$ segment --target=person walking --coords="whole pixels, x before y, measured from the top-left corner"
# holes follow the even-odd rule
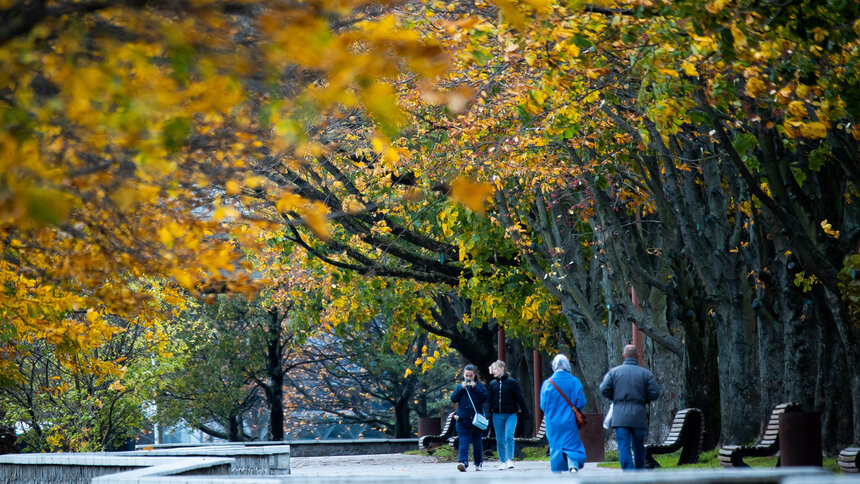
[[[483,455],[483,429],[473,426],[473,420],[477,412],[483,415],[483,408],[488,396],[488,392],[482,383],[477,380],[477,370],[474,365],[469,364],[464,367],[463,380],[456,388],[451,397],[452,402],[457,403],[457,410],[455,416],[457,433],[459,438],[458,470],[465,472],[469,464],[468,460],[469,446],[472,445],[474,462],[476,471],[482,471]]]
[[[645,449],[644,444],[647,433],[648,421],[648,413],[646,405],[660,397],[660,389],[655,378],[650,371],[639,366],[637,348],[629,343],[622,351],[623,363],[611,369],[605,376],[600,386],[601,394],[614,402],[609,425],[615,430],[620,462],[622,470],[644,469],[645,457]],[[631,447],[633,456],[631,459]]]
[[[577,409],[583,408],[587,404],[583,386],[579,379],[572,375],[570,361],[563,355],[557,355],[552,361],[553,376],[543,382],[540,394],[540,407],[544,412],[545,428],[550,450],[550,464],[552,473],[564,471],[576,472],[583,467],[586,459],[585,448],[580,436],[573,407]]]
[[[524,419],[530,418],[527,406],[518,381],[506,373],[506,363],[499,360],[490,365],[489,369],[494,378],[489,384],[491,422],[494,427],[500,464],[498,470],[514,468],[513,461],[515,449],[515,442],[514,437],[518,419],[518,412],[522,414]]]

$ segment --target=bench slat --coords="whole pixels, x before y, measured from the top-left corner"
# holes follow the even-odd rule
[[[681,465],[691,463],[697,460],[698,456],[702,451],[702,447],[704,432],[704,419],[701,410],[696,408],[685,408],[676,413],[669,433],[662,443],[646,445],[646,467],[660,467],[652,455],[665,454],[675,452],[680,449],[681,453],[678,464]],[[686,432],[695,432],[693,436],[685,437]],[[687,448],[688,444],[694,448]]]
[[[775,455],[779,449],[778,437],[779,425],[779,415],[800,409],[800,405],[796,403],[783,403],[776,406],[773,409],[764,433],[760,438],[756,445],[750,446],[725,446],[719,450],[719,460],[724,467],[748,467],[743,461],[743,457],[757,457]]]

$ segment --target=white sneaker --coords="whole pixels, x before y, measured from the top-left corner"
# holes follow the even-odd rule
[[[575,467],[572,467],[569,469],[570,473],[578,473],[578,471],[579,469]]]
[[[475,471],[477,472],[482,471],[482,465],[480,464],[476,464],[475,467]]]
[[[506,468],[509,469],[515,468],[512,460],[508,460],[506,464]]]
[[[505,463],[504,462],[500,462],[500,464],[497,469],[500,470],[505,470],[507,467]]]

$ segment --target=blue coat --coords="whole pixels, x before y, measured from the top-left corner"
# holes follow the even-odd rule
[[[469,395],[466,394],[466,390],[462,386],[462,384],[458,384],[451,397],[451,401],[458,404],[456,414],[460,423],[468,423],[470,426],[475,414],[475,410],[472,405],[472,401],[482,415],[485,414],[484,410],[484,406],[488,398],[488,392],[485,386],[480,382],[476,382],[474,387],[468,388]]]
[[[600,387],[603,396],[613,401],[613,407],[611,421],[611,427],[623,427],[648,428],[648,416],[646,405],[660,397],[660,389],[652,373],[646,369],[639,366],[637,358],[626,358],[622,364],[611,369],[606,375]]]
[[[568,458],[578,463],[580,468],[584,465],[586,458],[585,449],[579,434],[573,411],[562,396],[548,380],[542,384],[540,396],[540,407],[544,412],[546,435],[549,442],[551,471],[568,471]],[[574,406],[581,410],[587,403],[584,392],[583,386],[579,380],[568,372],[559,370],[555,372],[551,378]]]

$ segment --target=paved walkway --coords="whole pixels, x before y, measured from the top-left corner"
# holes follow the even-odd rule
[[[466,473],[458,472],[456,463],[437,463],[433,457],[397,454],[318,457],[291,457],[291,475],[297,477],[324,476],[377,476],[381,477],[402,476],[432,476],[436,477],[449,476],[484,479],[491,476],[512,476],[516,474],[526,474],[545,473],[550,477],[549,461],[515,461],[515,468],[502,471],[497,470],[498,461],[486,461],[482,472],[475,472],[472,465]],[[610,474],[621,473],[619,469],[598,468],[596,463],[587,463],[584,469],[579,472],[583,475]]]

